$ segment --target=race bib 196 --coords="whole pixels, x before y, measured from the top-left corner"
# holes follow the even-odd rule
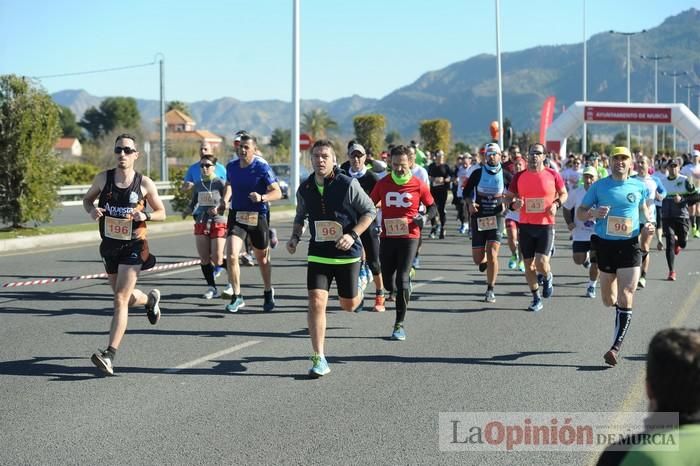
[[[386,236],[390,237],[401,236],[405,236],[409,234],[408,219],[404,217],[400,218],[384,219],[385,231]]]
[[[132,240],[132,219],[122,219],[106,216],[104,224],[105,232],[105,237],[118,240]]]
[[[633,227],[631,218],[624,217],[608,216],[607,221],[607,229],[606,233],[610,236],[625,237],[629,237],[632,235]]]
[[[332,221],[314,221],[315,229],[315,241],[318,242],[336,241],[341,238],[343,234],[342,227],[338,222]]]
[[[497,229],[497,220],[496,216],[490,216],[486,217],[481,217],[477,218],[477,225],[478,231],[484,231],[493,230]]]
[[[258,212],[237,211],[236,214],[236,222],[249,226],[257,226],[258,222]]]
[[[203,191],[198,193],[198,202],[199,206],[212,207],[218,205],[214,198],[212,192]]]
[[[545,210],[545,202],[544,198],[527,198],[525,202],[526,210],[527,213],[543,213]]]

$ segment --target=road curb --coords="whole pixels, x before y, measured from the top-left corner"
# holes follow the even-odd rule
[[[100,239],[99,233],[96,228],[94,231],[45,235],[3,240],[0,240],[0,254],[23,250],[49,248],[58,247],[71,244],[84,243],[98,243]],[[186,220],[178,222],[159,224],[154,222],[148,225],[149,237],[153,238],[161,234],[192,231],[193,227],[191,221]],[[288,220],[294,217],[295,211],[274,212],[271,213],[271,221],[273,228],[275,222]]]

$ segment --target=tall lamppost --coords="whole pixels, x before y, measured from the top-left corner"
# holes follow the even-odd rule
[[[497,79],[498,87],[497,100],[498,112],[499,134],[498,142],[503,151],[504,130],[503,123],[503,101],[502,78],[500,43],[500,0],[495,0],[496,30],[496,44],[497,66]]]
[[[645,29],[640,31],[634,32],[621,32],[612,30],[608,31],[612,34],[615,34],[625,36],[627,39],[627,98],[627,103],[631,103],[630,96],[631,62],[630,51],[631,37],[638,34],[645,33],[646,31]],[[627,126],[627,147],[629,148],[631,144],[631,135],[630,137],[631,126],[629,123]]]
[[[586,25],[586,0],[583,0],[583,10],[582,14],[583,22],[583,80],[582,78],[583,86],[583,98],[584,106],[586,105],[587,97],[587,48]],[[587,125],[584,118],[582,129],[581,151],[584,155],[587,151]]]
[[[668,76],[673,78],[673,102],[675,105],[676,101],[677,77],[687,75],[687,71],[674,71],[672,72],[662,72],[662,76]],[[673,130],[673,151],[676,152],[676,129],[674,125]]]
[[[700,87],[700,85],[696,84],[688,84],[684,85],[679,85],[680,88],[685,88],[687,91],[687,105],[691,112],[692,114],[691,102],[690,104],[691,93],[691,89],[695,89]],[[689,154],[691,150],[691,142],[689,139],[687,142],[687,150]]]
[[[658,61],[665,59],[669,59],[673,58],[669,55],[660,56],[658,55],[641,55],[640,57],[645,60],[650,60],[654,61],[654,87],[655,91],[654,96],[654,103],[658,105]],[[658,153],[658,129],[656,123],[653,127],[653,147],[654,155]]]

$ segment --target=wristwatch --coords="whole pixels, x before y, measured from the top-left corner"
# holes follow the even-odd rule
[[[354,241],[358,240],[359,235],[353,230],[350,230],[348,234],[352,237]]]

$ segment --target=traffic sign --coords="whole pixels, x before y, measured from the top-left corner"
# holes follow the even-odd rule
[[[299,146],[301,151],[305,151],[311,148],[312,142],[311,136],[305,133],[301,133],[299,137]]]

